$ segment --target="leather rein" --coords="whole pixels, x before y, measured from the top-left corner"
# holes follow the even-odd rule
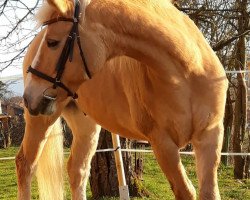
[[[67,60],[69,60],[69,62],[72,62],[73,56],[73,52],[75,40],[76,40],[79,49],[80,55],[84,65],[85,71],[89,79],[91,79],[91,75],[87,65],[81,45],[78,27],[80,11],[80,5],[79,0],[75,1],[75,5],[74,18],[70,18],[60,17],[54,18],[43,23],[43,26],[49,25],[60,21],[70,22],[73,23],[72,29],[71,30],[68,36],[64,46],[61,54],[57,63],[56,68],[57,73],[55,77],[52,77],[45,74],[29,66],[27,73],[31,73],[38,77],[48,81],[49,82],[53,83],[53,89],[60,87],[65,90],[68,94],[68,96],[70,96],[74,99],[78,98],[78,94],[74,92],[69,89],[66,85],[61,82],[62,75],[64,71]],[[45,94],[43,94],[45,99],[54,100],[57,98],[55,97],[51,97]]]

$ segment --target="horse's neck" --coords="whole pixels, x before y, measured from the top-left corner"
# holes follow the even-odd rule
[[[165,61],[168,59],[174,60],[178,62],[188,71],[189,66],[194,66],[192,62],[197,62],[197,49],[194,45],[195,42],[188,38],[190,28],[194,28],[193,24],[188,21],[190,23],[188,29],[185,23],[184,16],[172,5],[167,1],[157,1],[153,3],[152,2],[145,1],[145,6],[140,0],[119,0],[115,1],[105,0],[93,0],[86,11],[86,18],[90,20],[95,30],[103,39],[107,51],[106,56],[109,58],[119,55],[126,55],[134,58],[150,66],[157,66],[165,68],[170,64]],[[200,34],[195,28],[193,34],[200,38]],[[163,8],[159,8],[162,4]],[[193,65],[189,65],[191,61]]]

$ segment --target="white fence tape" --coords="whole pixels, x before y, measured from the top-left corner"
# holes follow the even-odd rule
[[[1,161],[14,160],[16,158],[14,157],[2,157],[4,158],[0,158],[0,162]]]
[[[126,152],[143,153],[153,153],[153,150],[149,150],[133,149],[121,149],[122,152]],[[221,155],[230,156],[250,156],[250,153],[238,153],[226,152],[222,152]],[[112,148],[108,149],[100,149],[96,150],[96,153],[107,152],[113,152],[117,150],[115,149]],[[2,157],[4,158],[0,158],[0,161],[13,160],[16,158],[14,157]],[[182,155],[194,155],[194,152],[188,152],[180,151],[179,153]],[[65,156],[66,155],[70,154],[70,152],[65,152]]]
[[[228,74],[234,74],[237,73],[235,74],[240,73],[250,73],[250,70],[226,70],[225,72]]]

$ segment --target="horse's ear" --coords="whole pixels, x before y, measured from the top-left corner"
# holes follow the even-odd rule
[[[67,17],[71,17],[73,15],[74,9],[74,0],[47,0],[48,3],[56,8],[60,14],[61,13],[63,16]]]

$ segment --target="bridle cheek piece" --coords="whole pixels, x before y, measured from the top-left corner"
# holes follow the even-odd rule
[[[73,58],[73,54],[74,44],[76,40],[79,49],[80,55],[84,65],[85,71],[89,79],[91,79],[91,75],[87,65],[81,45],[78,27],[80,11],[80,5],[79,0],[75,0],[75,5],[74,18],[70,18],[60,17],[54,18],[43,23],[43,26],[49,25],[60,21],[70,22],[73,23],[72,29],[71,30],[68,36],[56,66],[57,75],[54,78],[49,76],[44,73],[41,72],[30,66],[28,68],[27,73],[31,73],[38,77],[48,81],[49,82],[53,83],[52,89],[57,89],[55,88],[60,87],[65,90],[68,94],[68,96],[70,96],[74,99],[78,98],[78,95],[74,92],[73,92],[66,86],[61,82],[61,78],[65,68],[65,65],[67,61],[72,62]],[[51,100],[55,100],[57,98],[51,97],[50,96],[43,94],[44,98]]]

